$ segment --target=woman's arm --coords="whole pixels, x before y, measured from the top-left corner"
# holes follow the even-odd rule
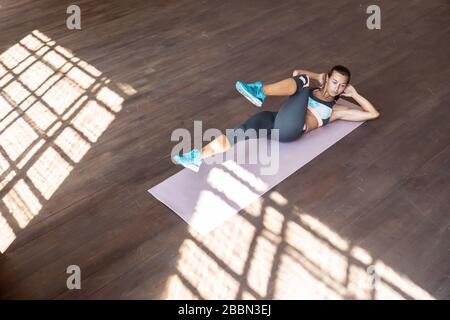
[[[352,121],[360,121],[373,119],[378,118],[380,114],[375,108],[367,99],[360,95],[352,85],[348,84],[345,90],[341,95],[346,97],[350,97],[354,99],[364,111],[350,108],[342,106],[337,106],[334,118],[337,119]]]
[[[371,103],[365,98],[358,93],[354,87],[350,84],[349,83],[346,87],[346,88],[342,94],[342,96],[351,97],[358,103],[363,110],[379,117],[379,113]]]

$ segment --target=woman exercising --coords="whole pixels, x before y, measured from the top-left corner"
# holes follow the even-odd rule
[[[301,135],[338,119],[352,121],[360,121],[374,119],[379,117],[379,113],[369,101],[360,95],[350,83],[350,71],[344,66],[336,65],[329,72],[319,74],[304,70],[295,70],[292,77],[272,84],[265,85],[261,82],[250,83],[236,82],[236,89],[246,98],[260,108],[267,96],[289,96],[288,100],[278,112],[264,111],[257,113],[225,135],[221,135],[199,150],[195,149],[174,157],[175,162],[197,172],[204,158],[226,151],[237,142],[236,130],[241,129],[244,133],[250,129],[256,130],[256,138],[259,138],[259,129],[266,129],[268,139],[272,129],[279,129],[279,142],[289,142],[298,139]],[[363,110],[353,108],[336,103],[340,95],[353,98]],[[245,139],[249,138],[245,134]]]

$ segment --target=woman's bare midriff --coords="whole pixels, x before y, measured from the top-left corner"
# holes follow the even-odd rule
[[[307,109],[305,121],[306,125],[306,129],[305,133],[306,133],[314,129],[318,128],[318,121],[309,109]]]
[[[306,124],[306,129],[305,133],[309,132],[310,131],[319,127],[319,124],[316,118],[313,114],[311,110],[308,107],[306,114],[305,122]],[[319,97],[317,96],[319,95],[315,94],[318,90],[319,89],[315,89],[312,94],[316,97],[323,100],[323,97]]]

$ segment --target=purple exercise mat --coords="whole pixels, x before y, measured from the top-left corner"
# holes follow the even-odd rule
[[[272,151],[276,151],[272,146],[271,141],[263,138],[268,144],[268,150],[263,158],[256,156],[257,163],[253,162],[241,164],[236,157],[236,148],[247,148],[247,160],[252,154],[252,149],[258,146],[258,139],[252,139],[240,142],[227,152],[210,158],[208,163],[203,163],[198,173],[185,168],[148,190],[152,195],[171,209],[190,225],[193,229],[203,236],[222,224],[234,215],[257,199],[266,192],[362,124],[365,121],[355,122],[337,120],[323,127],[314,130],[304,135],[296,141],[278,144],[279,150],[270,157]],[[340,99],[339,103],[352,106],[356,106],[346,100]],[[273,160],[271,164],[267,164],[267,159],[278,159],[278,161]],[[212,164],[213,159],[217,162]],[[271,171],[275,173],[266,174]]]

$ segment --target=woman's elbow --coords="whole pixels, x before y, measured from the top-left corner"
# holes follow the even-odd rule
[[[377,111],[375,112],[373,112],[372,115],[371,119],[376,119],[380,117],[380,113]]]

